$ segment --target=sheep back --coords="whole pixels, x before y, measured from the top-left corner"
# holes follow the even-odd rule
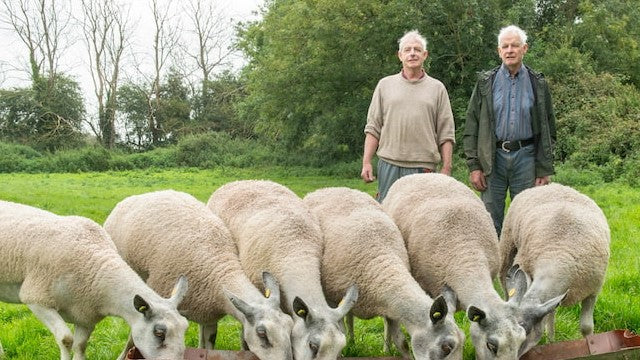
[[[392,185],[382,205],[398,226],[404,238],[409,256],[411,270],[418,283],[432,296],[437,295],[445,284],[451,286],[459,295],[461,302],[465,299],[463,292],[467,289],[477,288],[477,283],[491,283],[498,272],[500,264],[498,253],[498,239],[490,216],[481,200],[465,185],[453,178],[442,174],[431,173],[407,175],[401,178]],[[474,279],[468,274],[474,274]]]
[[[241,180],[228,183],[215,190],[206,205],[225,222],[237,244],[240,261],[244,270],[255,285],[261,287],[262,271],[269,271],[277,277],[281,284],[289,283],[288,278],[295,277],[294,282],[302,281],[297,277],[302,274],[309,279],[320,279],[320,265],[323,249],[321,231],[316,220],[302,201],[294,192],[282,185],[268,180]],[[324,298],[320,286],[309,286],[308,298]],[[286,308],[290,310],[291,304],[287,304]]]
[[[558,295],[564,291],[569,290],[562,304],[567,305],[575,304],[588,296],[599,292],[603,284],[610,254],[609,246],[610,240],[610,232],[605,215],[592,199],[567,186],[554,183],[528,189],[522,192],[513,200],[505,218],[500,244],[500,253],[503,260],[501,275],[503,279],[512,264],[519,264],[524,271],[535,279],[537,271],[552,268],[558,276],[554,278],[563,283],[557,285],[560,289]]]
[[[153,289],[163,296],[168,296],[173,288],[173,280],[184,274],[190,281],[189,289],[179,309],[188,310],[186,314],[190,320],[200,323],[209,323],[217,317],[222,317],[225,313],[226,300],[222,289],[223,279],[237,273],[242,273],[242,269],[237,257],[237,249],[225,224],[201,202],[188,193],[166,190],[130,196],[118,203],[105,221],[104,227],[111,236],[121,256]],[[211,299],[211,294],[217,294],[216,298]]]
[[[349,286],[355,283],[359,289],[359,299],[352,310],[355,316],[362,318],[369,318],[386,313],[387,309],[380,307],[389,304],[383,300],[391,289],[407,282],[403,275],[410,276],[408,255],[401,234],[393,221],[383,210],[379,203],[369,195],[361,191],[344,187],[318,189],[306,195],[303,200],[320,222],[325,242],[322,266],[322,284],[328,301],[332,306],[336,306]]]
[[[0,274],[0,283],[22,283],[18,299],[12,299],[16,302],[39,304],[46,307],[68,309],[73,317],[85,324],[102,318],[105,314],[101,314],[95,309],[100,309],[100,299],[103,289],[92,287],[93,277],[104,266],[122,267],[126,265],[120,262],[114,245],[102,227],[88,218],[76,216],[61,216],[30,206],[4,201],[0,201]],[[78,300],[82,305],[78,306]]]

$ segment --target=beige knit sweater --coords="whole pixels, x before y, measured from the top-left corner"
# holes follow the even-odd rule
[[[364,133],[369,133],[376,137],[379,141],[377,152],[378,157],[392,164],[403,167],[424,167],[434,170],[441,159],[439,147],[443,142],[450,141],[455,142],[455,125],[447,91],[444,85],[438,80],[426,75],[417,81],[410,82],[399,73],[381,79],[375,89],[369,109]]]

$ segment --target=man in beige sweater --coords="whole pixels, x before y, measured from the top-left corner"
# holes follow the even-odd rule
[[[375,89],[369,109],[365,129],[365,141],[361,177],[366,182],[374,182],[372,160],[375,153],[378,157],[378,190],[377,201],[382,202],[392,184],[400,177],[415,173],[436,171],[438,164],[442,163],[440,172],[451,176],[453,146],[455,139],[455,125],[447,90],[440,81],[427,75],[423,68],[423,64],[428,55],[426,39],[414,30],[406,33],[399,41],[398,57],[402,63],[402,69],[400,73],[388,76],[380,80]]]

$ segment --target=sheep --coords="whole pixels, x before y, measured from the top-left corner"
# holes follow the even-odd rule
[[[581,302],[580,328],[583,336],[592,335],[594,326],[593,313],[596,300],[604,282],[609,258],[610,232],[605,215],[592,199],[567,186],[554,183],[528,189],[520,193],[512,202],[506,216],[500,242],[500,252],[502,259],[500,277],[504,288],[508,289],[515,288],[507,282],[522,270],[530,284],[526,292],[520,291],[513,297],[523,304],[543,302],[566,293],[561,305],[568,306]],[[528,335],[524,351],[528,350],[539,342],[542,336],[545,320],[528,325],[533,328]],[[550,341],[554,339],[555,310],[550,312],[546,318],[547,331]]]
[[[271,272],[280,280],[283,300],[281,307],[295,319],[291,339],[295,360],[335,360],[347,342],[341,326],[343,318],[353,306],[357,298],[357,290],[355,286],[350,287],[340,305],[334,309],[329,307],[323,293],[320,275],[323,247],[322,234],[317,221],[299,197],[285,186],[269,180],[240,180],[225,184],[212,193],[207,205],[215,213],[226,223],[236,241],[242,266],[252,282],[258,286],[258,279],[261,272],[265,270]]]
[[[553,309],[561,299],[542,304],[537,304],[521,309],[515,301],[504,302],[492,284],[499,270],[498,238],[489,214],[481,201],[470,188],[453,178],[442,174],[431,173],[409,175],[401,178],[392,185],[382,205],[398,226],[404,239],[408,251],[411,271],[416,280],[428,294],[434,294],[446,284],[454,290],[458,297],[460,310],[465,310],[471,322],[470,332],[477,359],[518,359],[519,351],[526,338],[526,329],[521,325],[527,319],[541,317]]]
[[[169,285],[165,279],[180,273],[189,277],[191,286],[182,303],[180,309],[188,319],[199,324],[199,347],[213,350],[217,331],[217,321],[229,313],[242,323],[244,345],[261,359],[293,359],[290,339],[293,322],[292,318],[280,310],[280,297],[278,283],[269,273],[262,274],[266,288],[266,297],[253,285],[243,271],[238,257],[236,245],[224,223],[201,202],[189,194],[171,190],[165,190],[131,196],[118,203],[105,221],[104,227],[111,236],[121,256],[154,289],[160,293],[170,291]]]
[[[166,359],[182,358],[185,350],[184,337],[189,322],[179,314],[177,307],[187,290],[186,277],[180,276],[171,298],[167,299],[161,297],[144,283],[140,277],[123,261],[105,230],[98,224],[86,218],[77,216],[61,216],[30,206],[0,200],[0,301],[25,304],[42,323],[52,332],[60,351],[60,360],[70,359],[73,352],[73,360],[85,359],[85,350],[88,339],[96,324],[106,316],[120,316],[131,326],[132,340],[145,358]],[[65,321],[75,324],[75,333],[71,332]]]
[[[408,346],[399,326],[403,324],[410,336],[415,359],[462,359],[462,349],[464,342],[464,334],[457,326],[453,317],[456,304],[455,294],[448,290],[446,295],[438,296],[435,301],[429,297],[411,275],[408,256],[400,231],[378,202],[364,192],[344,187],[322,188],[306,195],[303,200],[319,221],[324,235],[325,247],[321,268],[323,290],[330,303],[337,303],[347,287],[354,281],[359,290],[359,299],[350,312],[357,317],[367,319],[377,316],[383,316],[396,346],[406,359],[410,358]]]

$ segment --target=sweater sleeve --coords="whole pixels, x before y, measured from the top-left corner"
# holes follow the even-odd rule
[[[439,101],[438,108],[437,122],[436,126],[438,146],[442,145],[445,141],[450,141],[455,144],[455,123],[450,103],[450,100],[446,88],[442,84],[442,89],[438,101]]]
[[[367,123],[364,129],[364,134],[369,133],[378,139],[380,139],[380,135],[383,124],[382,101],[381,97],[380,82],[379,82],[374,91],[371,102],[369,108],[367,118]]]

